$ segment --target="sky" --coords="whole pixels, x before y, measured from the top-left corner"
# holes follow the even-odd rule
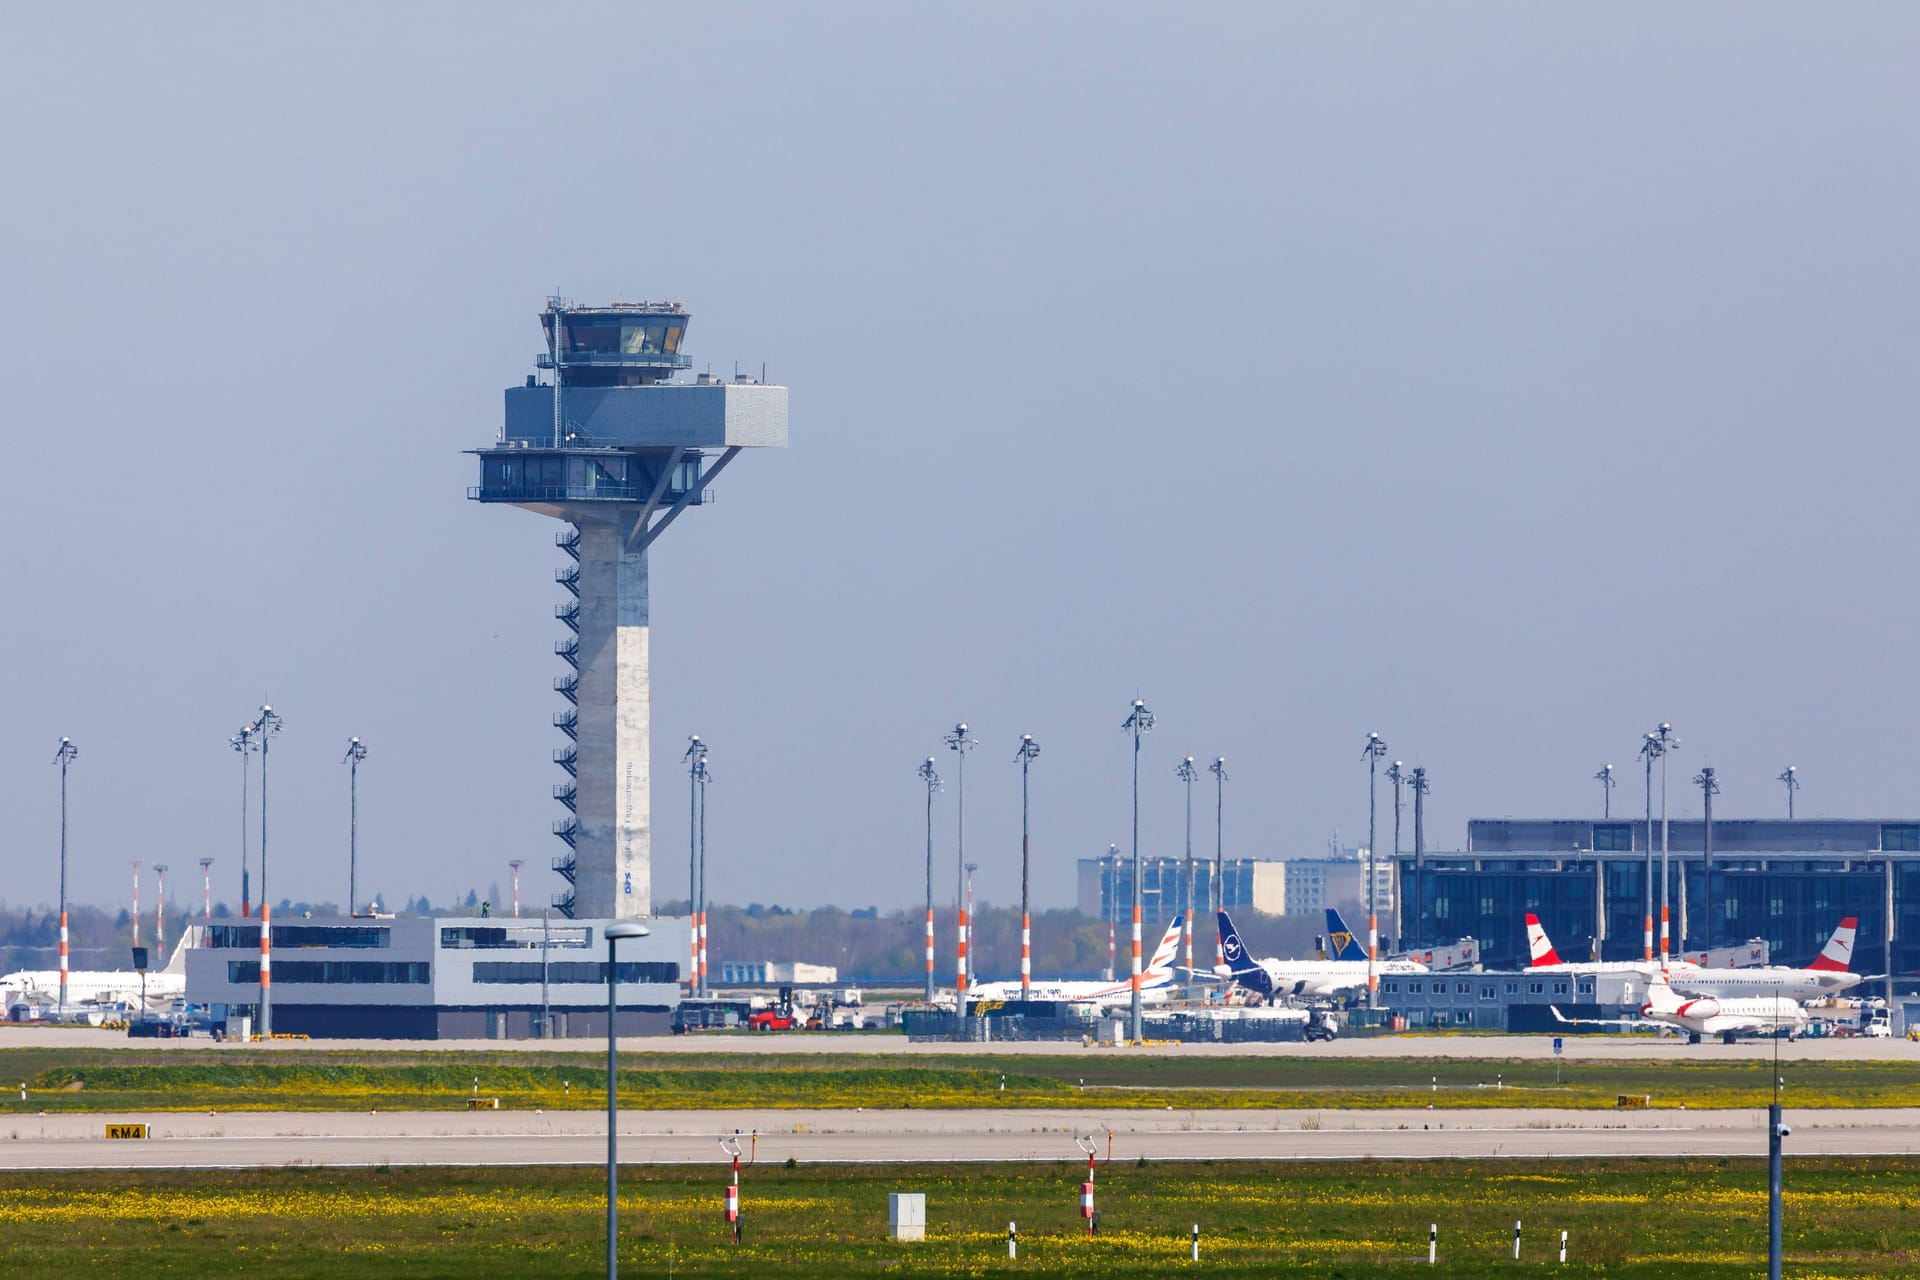
[[[286,721],[271,750],[272,897],[345,899],[348,737],[369,744],[359,783],[361,882],[390,899],[485,891],[522,857],[529,903],[564,887],[552,873],[556,521],[464,499],[508,388],[532,370],[544,297],[685,299],[694,368],[759,370],[791,388],[791,448],[744,455],[652,552],[655,896],[685,896],[685,735],[710,741],[709,864],[715,901],[908,906],[923,894],[923,758],[937,756],[936,884],[951,897],[959,779],[942,732],[967,720],[966,849],[982,901],[1018,901],[1020,734],[1038,739],[1031,803],[1036,904],[1071,902],[1074,859],[1131,847],[1131,699],[1158,716],[1139,754],[1141,843],[1152,854],[1185,847],[1179,759],[1224,757],[1228,856],[1306,856],[1367,841],[1366,733],[1430,774],[1429,847],[1459,848],[1469,817],[1595,814],[1602,763],[1625,772],[1615,811],[1643,804],[1633,753],[1647,728],[1675,724],[1671,812],[1698,814],[1693,772],[1715,765],[1723,817],[1783,815],[1782,767],[1799,768],[1802,815],[1920,815],[1914,407],[1920,400],[1920,12],[1896,5],[1053,6],[412,6],[0,7],[0,331],[11,482],[0,508],[0,898],[36,905],[58,892],[58,739],[75,739],[68,874],[76,901],[124,902],[134,859],[171,864],[174,896],[197,897],[196,860],[215,857],[216,897],[237,900],[240,761],[226,740],[268,698]],[[1214,795],[1196,790],[1195,844],[1212,851]]]

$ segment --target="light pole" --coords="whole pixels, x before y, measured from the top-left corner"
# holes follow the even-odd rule
[[[1593,777],[1602,784],[1603,792],[1603,820],[1610,820],[1610,806],[1611,792],[1617,784],[1614,775],[1614,768],[1610,763],[1602,766]]]
[[[1185,789],[1185,839],[1186,895],[1184,917],[1184,943],[1185,963],[1190,977],[1193,967],[1193,903],[1196,887],[1195,866],[1192,841],[1192,789],[1198,774],[1193,757],[1186,757],[1176,769],[1176,776],[1183,782]]]
[[[272,1037],[271,999],[271,973],[270,899],[268,885],[268,759],[270,740],[283,728],[283,720],[269,705],[263,704],[259,718],[254,727],[262,760],[261,811],[261,875],[260,954],[259,977],[261,1025],[260,1032],[263,1037]]]
[[[67,899],[68,793],[68,770],[72,761],[77,758],[78,750],[69,738],[63,737],[57,747],[55,759],[61,770],[60,791],[60,875],[59,879],[60,919],[59,957],[60,964],[59,999],[60,1014],[64,1018],[68,997],[69,943]]]
[[[211,922],[211,888],[210,869],[215,859],[209,857],[199,859],[199,864],[203,872],[203,910],[204,920]]]
[[[1029,777],[1030,765],[1040,752],[1039,746],[1030,734],[1023,734],[1017,752],[1022,774],[1022,851],[1021,900],[1021,999],[1027,1000],[1030,992],[1031,946],[1029,903],[1030,842],[1029,835]]]
[[[945,745],[957,754],[957,870],[956,905],[958,918],[957,935],[957,961],[956,1012],[963,1014],[969,973],[968,958],[968,915],[965,902],[964,809],[964,763],[967,752],[977,744],[970,736],[968,723],[960,722],[944,738]]]
[[[932,894],[933,832],[932,820],[934,795],[941,789],[941,781],[935,769],[935,758],[928,757],[916,772],[925,784],[926,816],[926,911],[925,924],[926,1002],[931,1005],[935,995],[934,956],[935,952],[934,913]]]
[[[699,800],[698,824],[699,838],[699,854],[698,947],[697,972],[700,994],[704,996],[710,995],[707,978],[708,968],[707,874],[706,845],[706,794],[712,775],[704,755],[699,763],[697,776]]]
[[[689,736],[689,744],[682,756],[689,770],[689,949],[688,990],[690,995],[698,993],[699,934],[697,904],[698,898],[697,825],[698,774],[707,753],[707,746],[696,733]]]
[[[1399,863],[1401,839],[1402,807],[1402,788],[1407,774],[1402,762],[1396,759],[1386,771],[1386,775],[1393,785],[1394,829],[1391,860],[1389,868],[1389,882],[1398,890],[1400,874]],[[1401,921],[1400,893],[1396,891],[1393,896],[1394,906],[1394,929],[1392,937],[1397,941],[1402,938],[1403,928]]]
[[[1118,885],[1117,881],[1118,863],[1117,845],[1110,844],[1108,854],[1105,859],[1106,868],[1104,896],[1104,908],[1109,930],[1109,954],[1104,979],[1108,983],[1115,981],[1116,967],[1116,920],[1118,909]]]
[[[164,966],[166,957],[164,932],[165,928],[165,904],[164,877],[169,865],[155,863],[154,868],[156,876],[156,902],[155,949],[156,955]]]
[[[241,894],[242,918],[248,917],[251,913],[250,879],[249,872],[248,798],[247,798],[249,767],[247,757],[255,748],[255,725],[248,723],[229,739],[229,745],[242,758],[242,780],[240,813],[242,890]]]
[[[1424,798],[1431,789],[1425,768],[1417,765],[1411,772],[1409,783],[1414,799],[1415,908],[1414,919],[1414,948],[1424,947]]]
[[[1156,721],[1143,700],[1136,698],[1122,727],[1131,732],[1133,745],[1132,888],[1132,916],[1129,1038],[1137,1043],[1143,1038],[1141,930],[1142,904],[1142,875],[1139,833],[1139,765],[1141,736],[1153,728]]]
[[[357,912],[357,769],[359,762],[366,758],[367,748],[359,738],[352,736],[342,762],[350,767],[350,819],[348,908],[350,917]]]
[[[1705,897],[1703,912],[1706,919],[1704,942],[1706,949],[1711,950],[1714,944],[1713,883],[1713,817],[1712,810],[1713,798],[1720,790],[1713,767],[1705,766],[1693,780],[1695,785],[1701,787],[1703,794],[1703,882]],[[1688,931],[1688,919],[1684,908],[1685,898],[1683,893],[1682,901],[1681,944],[1685,950]]]
[[[1216,777],[1216,854],[1213,881],[1213,902],[1216,924],[1216,970],[1225,966],[1223,944],[1218,925],[1218,913],[1224,909],[1223,811],[1224,783],[1228,778],[1224,757],[1217,757],[1207,768]]]
[[[1661,894],[1660,953],[1663,968],[1667,965],[1670,953],[1669,930],[1669,898],[1671,886],[1669,855],[1669,826],[1667,810],[1667,771],[1666,756],[1679,746],[1679,740],[1673,736],[1671,723],[1663,722],[1654,732],[1660,744],[1661,778]]]
[[[1363,753],[1369,765],[1369,838],[1365,868],[1369,925],[1368,962],[1367,982],[1368,990],[1368,1008],[1378,1009],[1377,943],[1378,937],[1374,865],[1374,852],[1376,821],[1376,798],[1375,783],[1378,760],[1387,756],[1387,745],[1377,732],[1370,732]]]
[[[526,860],[517,858],[509,861],[512,883],[513,905],[513,917],[517,920],[520,916],[520,870]]]
[[[1791,821],[1795,815],[1795,794],[1801,785],[1797,776],[1797,767],[1789,766],[1776,778],[1785,784],[1787,798],[1788,816]]]
[[[607,1118],[608,1128],[606,1231],[606,1274],[609,1280],[617,1278],[617,1081],[616,1032],[617,1010],[617,942],[648,936],[649,930],[633,921],[615,921],[602,930],[608,945],[607,983],[608,987]]]
[[[1652,771],[1654,762],[1664,750],[1657,733],[1649,732],[1644,735],[1639,753],[1644,761],[1646,802],[1645,817],[1646,840],[1643,853],[1644,872],[1644,901],[1643,936],[1644,961],[1651,962],[1653,958],[1653,873]]]
[[[139,947],[140,931],[139,888],[140,884],[139,870],[141,864],[139,860],[133,860],[131,864],[132,870],[132,908],[131,912],[132,934],[132,946]]]

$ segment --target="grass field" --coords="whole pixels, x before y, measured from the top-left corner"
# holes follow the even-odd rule
[[[977,1275],[1007,1271],[1094,1276],[1161,1276],[1188,1268],[1190,1224],[1201,1224],[1203,1267],[1226,1274],[1360,1277],[1394,1273],[1471,1277],[1510,1269],[1513,1221],[1524,1222],[1522,1267],[1553,1261],[1562,1229],[1570,1234],[1569,1275],[1747,1277],[1764,1270],[1765,1176],[1761,1161],[1615,1161],[1173,1165],[1112,1165],[1097,1174],[1102,1234],[1088,1241],[1077,1209],[1082,1166],[748,1168],[741,1179],[745,1244],[730,1245],[721,1216],[726,1169],[625,1168],[621,1179],[622,1268],[627,1275],[861,1275]],[[596,1170],[510,1168],[493,1170],[282,1170],[244,1173],[0,1174],[0,1218],[8,1223],[7,1276],[188,1276],[541,1278],[596,1275],[603,1261],[604,1179]],[[1920,1266],[1920,1160],[1790,1160],[1785,1224],[1788,1273],[1800,1277],[1911,1273]],[[889,1191],[925,1192],[930,1238],[914,1245],[885,1239]],[[1425,1269],[1428,1223],[1439,1223],[1441,1267]],[[1007,1260],[1007,1222],[1020,1223],[1020,1258]]]
[[[1356,1059],[1314,1055],[1255,1058],[1177,1058],[1106,1052],[1058,1057],[919,1056],[892,1060],[828,1055],[731,1063],[700,1055],[646,1055],[621,1071],[622,1102],[627,1109],[1076,1107],[1129,1108],[1374,1108],[1394,1106],[1612,1108],[1619,1094],[1650,1094],[1654,1106],[1747,1107],[1766,1103],[1773,1066],[1761,1060],[1568,1062],[1556,1073],[1554,1062],[1439,1059]],[[28,1101],[0,1090],[0,1111],[309,1110],[425,1110],[462,1108],[475,1088],[511,1109],[604,1107],[604,1065],[597,1053],[410,1054],[405,1052],[71,1049],[0,1049],[0,1085],[28,1084]],[[1920,1106],[1920,1072],[1905,1062],[1810,1062],[1785,1067],[1789,1100],[1797,1107]]]

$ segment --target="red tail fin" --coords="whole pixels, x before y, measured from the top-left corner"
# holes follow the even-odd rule
[[[1849,971],[1857,926],[1857,916],[1844,918],[1817,958],[1808,967],[1813,970],[1832,972]]]

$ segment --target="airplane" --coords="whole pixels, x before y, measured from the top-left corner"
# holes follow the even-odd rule
[[[142,995],[142,977],[137,971],[99,971],[69,970],[67,986],[68,1011],[91,1012],[124,1006],[137,1007]],[[57,970],[22,970],[0,976],[0,1007],[11,1009],[24,1004],[46,1010],[55,1009],[59,1002],[60,974]],[[185,954],[193,934],[190,928],[179,940],[165,968],[148,971],[144,980],[147,1007],[163,1010],[185,995]]]
[[[1766,966],[1733,969],[1699,968],[1672,974],[1671,985],[1681,993],[1725,998],[1747,996],[1777,996],[1800,1002],[1819,998],[1847,989],[1867,977],[1849,971],[1857,927],[1857,917],[1850,916],[1843,919],[1814,961],[1808,967]]]
[[[1330,960],[1292,961],[1253,958],[1243,945],[1226,911],[1218,912],[1218,923],[1230,979],[1264,996],[1303,996],[1313,998],[1325,998],[1366,987],[1368,964],[1364,961]],[[1380,960],[1373,966],[1377,975],[1428,973],[1426,965],[1407,960]]]
[[[1098,980],[1030,980],[1025,999],[1037,1001],[1084,1003],[1114,1003],[1131,997],[1130,975],[1113,982]],[[1177,914],[1141,974],[1142,1002],[1159,1003],[1165,1001],[1174,978],[1174,964],[1182,934],[1183,915]],[[1023,999],[1020,982],[1016,980],[974,984],[965,992],[968,1001],[1017,1001]]]
[[[1525,917],[1530,953],[1530,971],[1579,975],[1614,974],[1651,978],[1661,971],[1660,961],[1567,962],[1562,959],[1546,934],[1536,914],[1528,911]],[[1668,969],[1676,977],[1700,968],[1693,961],[1675,956],[1669,960]]]
[[[1718,1035],[1729,1045],[1741,1034],[1769,1034],[1785,1028],[1790,1038],[1802,1032],[1809,1018],[1798,1001],[1780,996],[1722,998],[1710,997],[1687,998],[1674,990],[1664,975],[1657,975],[1649,982],[1647,998],[1637,1019],[1599,1020],[1569,1019],[1555,1006],[1549,1006],[1556,1021],[1568,1025],[1650,1025],[1675,1027],[1688,1033],[1690,1043],[1698,1044],[1704,1035]]]
[[[1841,991],[1862,981],[1865,975],[1852,974],[1849,968],[1858,918],[1848,917],[1842,920],[1816,960],[1809,967],[1768,966],[1734,969],[1705,967],[1686,960],[1672,960],[1667,971],[1672,988],[1687,995],[1724,997],[1781,996],[1801,1002]],[[1659,962],[1562,963],[1534,913],[1526,916],[1532,960],[1531,970],[1580,974],[1607,973],[1641,976],[1650,980],[1661,972]]]

